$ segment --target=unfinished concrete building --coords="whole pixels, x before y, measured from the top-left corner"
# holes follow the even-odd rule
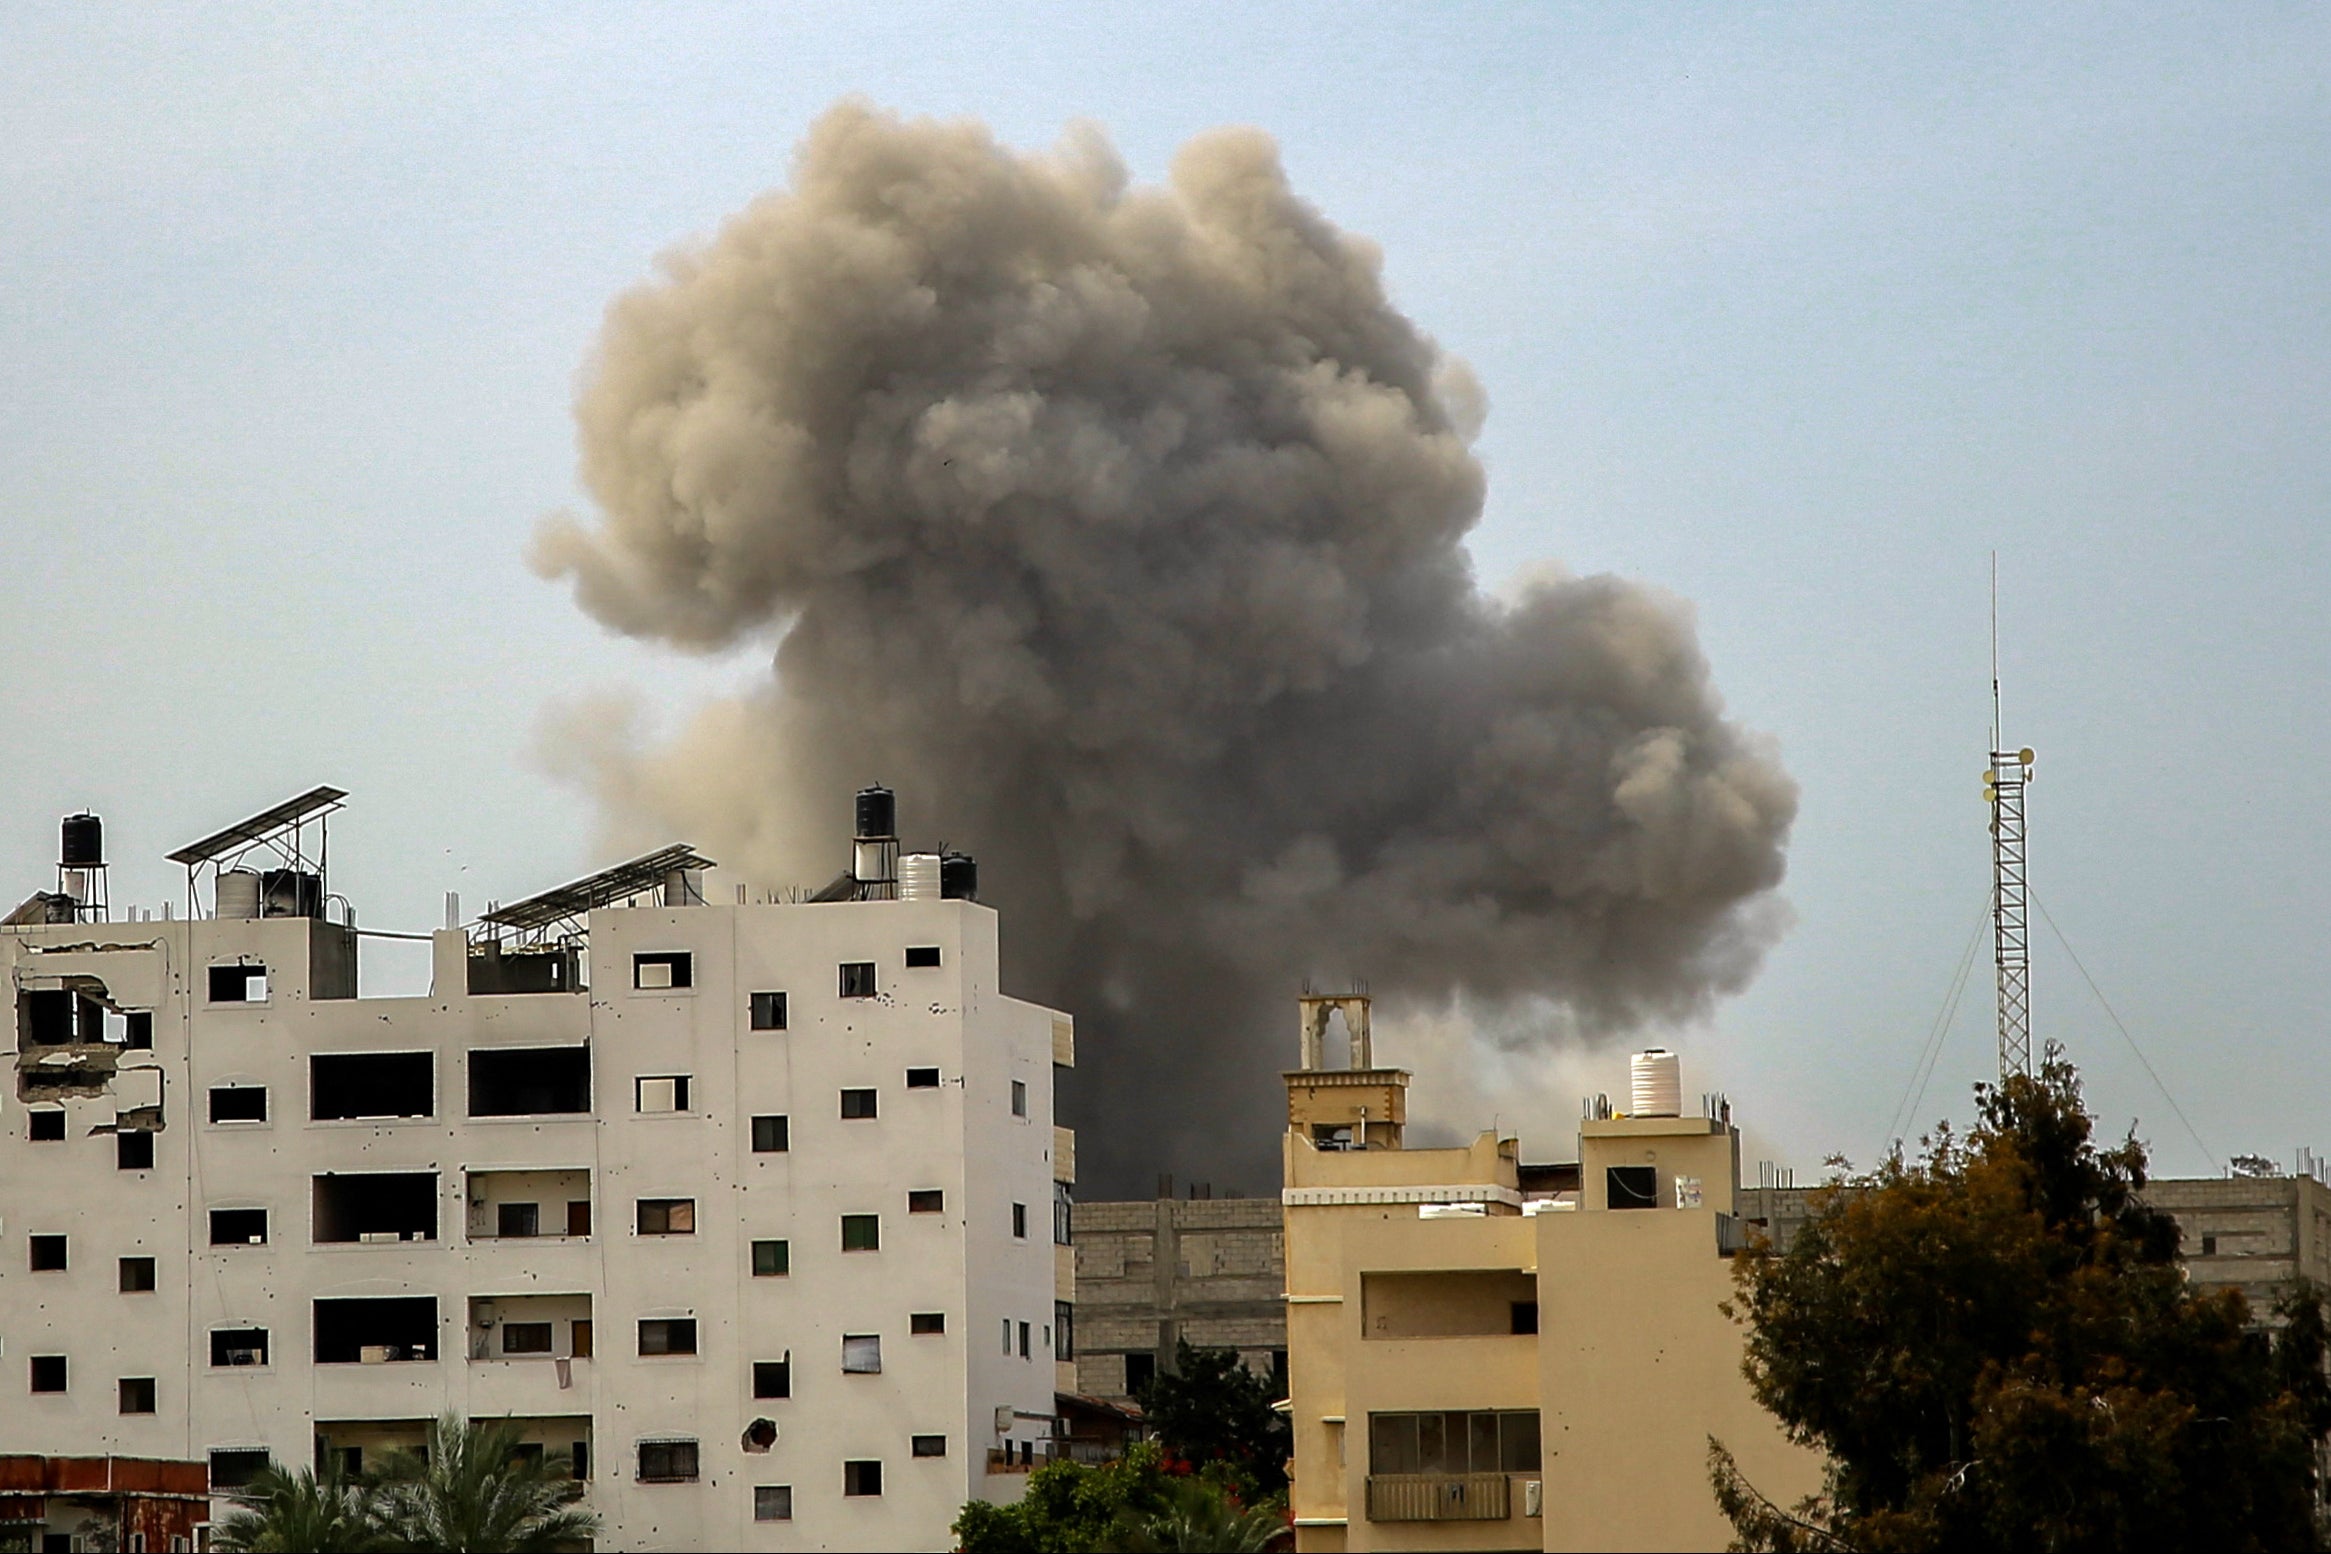
[[[0,1453],[206,1460],[213,1490],[230,1490],[267,1462],[369,1467],[444,1410],[519,1421],[526,1443],[582,1478],[611,1548],[941,1548],[964,1499],[1012,1496],[1072,1383],[1065,1203],[1073,1142],[1052,1123],[1055,1067],[1073,1061],[1069,1018],[1000,991],[997,914],[978,903],[970,859],[899,853],[888,792],[860,794],[852,869],[802,901],[707,904],[704,857],[674,847],[434,933],[427,996],[358,997],[360,931],[325,874],[324,825],[344,794],[322,787],[171,855],[188,869],[187,914],[112,914],[95,820],[68,821],[57,889],[35,893],[0,926],[0,966],[13,1004],[11,1082],[0,1107]]]
[[[1236,1350],[1247,1367],[1285,1387],[1286,1345],[1282,1214],[1276,1198],[1173,1197],[1169,1180],[1154,1201],[1076,1203],[1073,1212],[1077,1299],[1077,1371],[1081,1393],[1126,1403],[1154,1376],[1172,1365],[1178,1339],[1200,1347]]]

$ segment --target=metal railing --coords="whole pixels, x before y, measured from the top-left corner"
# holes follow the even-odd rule
[[[1511,1516],[1510,1480],[1506,1474],[1472,1474],[1370,1475],[1367,1480],[1367,1516],[1371,1521],[1498,1520]]]

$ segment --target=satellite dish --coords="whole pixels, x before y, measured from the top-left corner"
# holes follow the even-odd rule
[[[2029,747],[2024,747],[2017,753],[2020,764],[2028,768],[2034,763],[2035,752]]]

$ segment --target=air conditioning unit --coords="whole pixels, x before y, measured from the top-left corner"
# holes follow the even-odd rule
[[[235,1348],[224,1351],[225,1363],[229,1366],[256,1366],[264,1363],[264,1351],[256,1348]]]
[[[362,1345],[359,1350],[359,1361],[363,1364],[377,1364],[388,1363],[391,1357],[391,1346],[383,1345]]]
[[[1523,1482],[1523,1515],[1531,1517],[1542,1516],[1542,1480],[1532,1479]]]

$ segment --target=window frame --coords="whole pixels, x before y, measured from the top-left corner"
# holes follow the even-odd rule
[[[879,998],[880,994],[876,962],[871,961],[839,962],[838,996],[846,1000]]]
[[[750,1117],[750,1152],[757,1154],[789,1154],[789,1114],[760,1114]]]
[[[840,1091],[840,1116],[842,1120],[879,1120],[878,1090],[871,1087],[842,1087]]]
[[[755,1031],[784,1031],[788,1029],[788,1003],[786,991],[781,990],[749,992],[748,997],[748,1029]]]
[[[693,990],[693,952],[685,950],[674,951],[635,951],[632,956],[633,981],[630,988],[636,993],[669,993]],[[644,976],[660,969],[668,980],[661,981],[643,980]]]
[[[641,1358],[693,1357],[699,1354],[699,1330],[697,1317],[637,1318],[635,1333],[635,1354]],[[649,1329],[657,1329],[661,1347],[649,1348]],[[686,1341],[686,1348],[673,1347],[674,1340],[683,1337]]]
[[[657,1237],[696,1234],[695,1198],[691,1197],[635,1198],[635,1235],[642,1237]],[[685,1228],[673,1228],[676,1209],[687,1221]],[[648,1225],[651,1215],[660,1218],[663,1228],[649,1230]]]
[[[641,1484],[670,1484],[699,1482],[701,1478],[701,1458],[700,1441],[689,1439],[640,1440],[636,1444],[636,1481]],[[656,1453],[657,1470],[650,1470],[651,1453]]]
[[[880,1252],[881,1216],[877,1213],[841,1214],[841,1250],[846,1253]],[[866,1233],[870,1227],[870,1238],[860,1245],[851,1245],[853,1229]]]
[[[789,1238],[761,1238],[750,1242],[751,1276],[757,1278],[782,1278],[790,1275]],[[763,1248],[774,1249],[769,1259],[776,1266],[763,1270]]]

